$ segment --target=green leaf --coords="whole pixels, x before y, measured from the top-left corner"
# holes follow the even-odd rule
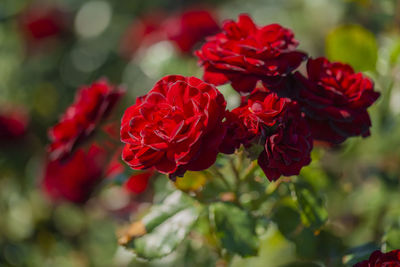
[[[134,240],[135,253],[140,257],[148,259],[153,259],[163,257],[173,252],[176,248],[185,238],[194,224],[197,218],[199,213],[196,207],[189,207],[178,212],[160,224],[151,232],[141,237]]]
[[[298,182],[291,184],[292,196],[297,203],[301,212],[301,216],[304,224],[308,227],[312,228],[313,230],[317,230],[321,228],[324,224],[328,218],[328,214],[325,208],[323,201],[312,188],[307,184]]]
[[[359,25],[344,25],[335,29],[327,36],[326,43],[326,53],[328,58],[333,61],[339,61],[347,63],[353,66],[356,71],[376,70],[375,69],[378,53],[378,46],[374,36],[371,32]]]
[[[258,250],[258,244],[259,242],[255,230],[255,219],[245,211],[230,203],[224,203],[220,202],[211,205],[209,208],[210,212],[210,218],[214,228],[217,237],[220,241],[223,248],[225,248],[228,252],[245,256],[256,255]]]
[[[384,238],[383,238],[385,246],[386,246],[386,250],[389,251],[393,250],[398,249],[400,248],[400,229],[396,227],[397,228],[392,227],[392,228],[388,230],[385,234]]]
[[[152,259],[164,257],[174,251],[177,247],[185,238],[192,228],[198,217],[200,212],[200,209],[192,199],[184,193],[180,191],[176,191],[171,194],[159,205],[153,206],[149,213],[141,220],[146,230],[146,234],[131,241],[127,246],[133,249],[139,257],[147,259]]]
[[[289,238],[293,236],[296,230],[301,223],[301,221],[300,214],[293,208],[289,206],[285,205],[279,205],[275,211],[272,218],[274,222],[276,222],[277,225],[280,231],[285,237]]]
[[[174,215],[178,212],[190,206],[194,205],[194,201],[188,196],[184,193],[180,191],[175,191],[165,198],[163,202],[159,205],[153,206],[151,210],[142,220],[148,233],[151,232],[156,227],[169,218]]]

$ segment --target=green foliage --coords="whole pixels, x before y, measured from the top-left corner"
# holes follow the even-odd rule
[[[192,228],[199,215],[199,208],[194,205],[194,201],[180,191],[176,191],[165,199],[163,203],[152,208],[149,214],[145,216],[142,220],[146,229],[146,234],[133,240],[129,243],[128,247],[134,249],[135,253],[141,258],[150,259],[160,258],[166,256],[176,249],[179,244],[183,241]]]
[[[217,237],[220,241],[223,248],[224,248],[230,253],[237,254],[243,256],[257,255],[258,241],[255,230],[255,221],[249,213],[230,203],[219,203],[211,204],[209,208],[210,212],[210,219]]]
[[[310,185],[300,182],[296,182],[291,185],[292,195],[298,206],[300,211],[303,222],[307,227],[311,227],[313,230],[317,230],[321,228],[328,219],[328,214],[325,208],[322,198],[318,196],[316,192],[312,189]]]
[[[374,35],[366,29],[359,25],[347,25],[345,26],[341,26],[335,29],[327,36],[326,43],[326,54],[329,59],[335,61],[341,61],[349,64],[353,66],[355,70],[362,71],[371,70],[375,70],[376,63],[378,55],[378,47]]]

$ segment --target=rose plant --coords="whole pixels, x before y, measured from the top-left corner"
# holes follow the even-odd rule
[[[257,255],[261,233],[265,232],[269,224],[274,222],[287,239],[299,241],[299,237],[324,238],[326,233],[323,228],[328,218],[322,198],[302,172],[303,168],[311,163],[313,148],[321,141],[330,146],[339,145],[350,137],[370,135],[371,122],[367,109],[380,97],[370,78],[353,70],[351,66],[340,62],[331,62],[323,57],[314,59],[296,48],[299,43],[291,30],[276,24],[258,27],[248,15],[240,15],[237,22],[232,20],[225,21],[220,32],[208,37],[205,43],[195,53],[204,72],[203,78],[170,75],[163,77],[144,95],[139,97],[126,108],[121,120],[119,145],[112,144],[108,152],[92,147],[85,153],[85,143],[91,142],[101,123],[109,117],[112,110],[123,96],[123,91],[102,80],[79,90],[73,105],[69,107],[56,125],[49,130],[51,142],[42,186],[52,198],[84,204],[109,171],[104,167],[111,164],[112,180],[134,194],[143,193],[160,174],[168,175],[171,184],[162,186],[162,198],[146,214],[118,236],[120,244],[132,249],[139,258],[152,259],[163,257],[173,252],[187,237],[205,239],[219,259],[221,266],[231,261],[235,255],[246,256]],[[188,12],[177,18],[170,19],[165,25],[182,24],[180,28],[169,27],[168,37],[185,53],[206,33],[211,35],[219,28],[207,12]],[[230,83],[241,103],[230,110],[227,109],[227,101],[217,86]],[[112,154],[120,150],[128,171]],[[375,254],[369,260],[374,262],[387,261],[385,257]],[[376,263],[361,266],[398,266]],[[103,144],[112,143],[112,133]],[[204,20],[203,28],[193,24]],[[299,68],[303,62],[306,66],[305,73]]]

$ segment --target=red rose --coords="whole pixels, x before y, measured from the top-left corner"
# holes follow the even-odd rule
[[[93,133],[98,123],[100,123],[111,111],[123,93],[123,91],[115,88],[107,83],[106,81],[98,81],[87,87],[83,87],[76,93],[75,101],[66,111],[62,116],[59,123],[57,124],[49,130],[49,137],[52,142],[48,148],[51,159],[57,159],[68,155],[79,143],[83,141]]]
[[[173,75],[162,78],[147,95],[137,98],[136,104],[128,108],[122,118],[121,133],[121,139],[125,144],[123,152],[123,159],[132,169],[145,169],[154,167],[161,173],[169,174],[171,178],[183,175],[186,170],[198,171],[208,168],[215,162],[219,147],[225,134],[225,129],[222,123],[225,113],[226,103],[222,94],[213,86],[197,78]]]
[[[86,154],[82,149],[78,150],[67,159],[60,159],[53,161],[49,161],[47,164],[44,177],[42,183],[44,191],[55,201],[62,200],[69,201],[75,203],[82,203],[86,202],[95,188],[102,179],[103,168],[106,161],[107,154],[103,149],[95,145],[92,145]]]
[[[255,135],[250,132],[239,117],[242,111],[242,108],[237,108],[228,113],[227,111],[224,123],[225,127],[227,130],[219,149],[221,153],[230,154],[235,153],[235,150],[239,148],[241,144],[246,145]]]
[[[368,260],[363,261],[354,265],[354,267],[400,267],[400,250],[394,250],[390,252],[386,253],[383,253],[377,250],[378,251],[373,252]]]
[[[282,119],[282,115],[287,107],[291,100],[287,98],[278,97],[276,93],[264,92],[256,90],[252,92],[247,100],[247,103],[245,107],[241,107],[238,109],[242,109],[239,116],[243,120],[245,125],[251,133],[256,135],[260,134],[264,134],[265,127],[271,127],[275,125],[279,119]]]
[[[27,129],[28,119],[27,115],[23,111],[15,109],[11,110],[6,109],[0,113],[0,142],[6,142],[22,138],[25,134]]]
[[[190,52],[195,45],[202,40],[207,36],[214,34],[220,30],[220,28],[216,20],[214,15],[208,10],[195,10],[188,10],[180,14],[169,19],[165,22],[164,27],[168,37],[168,39],[174,42],[180,50],[180,51],[185,53]]]
[[[23,33],[27,40],[31,42],[37,42],[46,39],[58,36],[66,31],[67,25],[65,14],[60,8],[52,6],[48,6],[38,5],[35,4],[24,11],[20,18],[20,26]]]
[[[230,82],[235,90],[242,93],[250,93],[255,87],[257,82],[261,80],[268,88],[272,89],[280,84],[285,76],[299,66],[306,57],[306,54],[295,50],[298,44],[291,30],[284,28],[277,24],[273,24],[262,27],[257,27],[248,15],[240,15],[237,23],[230,20],[223,23],[223,32],[208,38],[206,43],[196,53],[200,63],[204,68],[204,81],[219,85]]]
[[[127,191],[132,193],[139,194],[145,191],[147,188],[150,178],[153,176],[154,172],[153,170],[149,170],[141,173],[135,174],[134,174],[124,183],[124,187]]]
[[[278,97],[276,94],[256,89],[246,98],[242,98],[242,105],[239,107],[234,109],[226,114],[226,119],[224,123],[227,129],[227,132],[221,145],[220,150],[222,153],[231,154],[242,144],[246,146],[257,136],[264,140],[270,130],[275,124],[281,120],[285,111],[287,106],[291,101],[290,99]]]
[[[295,73],[295,77],[298,81],[300,85],[299,94],[299,99],[304,109],[314,138],[321,141],[326,141],[335,144],[341,143],[349,137],[362,135],[364,137],[371,135],[369,129],[371,124],[367,108],[376,101],[380,94],[374,91],[374,86],[372,81],[360,73],[355,73],[352,68],[348,65],[340,63],[332,63],[324,58],[317,58],[316,60],[310,59],[307,64],[308,79],[299,73]]]
[[[265,150],[260,155],[258,159],[258,163],[270,181],[279,179],[278,178],[282,175],[286,176],[299,175],[301,168],[307,165],[312,161],[310,156],[313,145],[313,140],[306,121],[301,114],[298,106],[294,102],[292,106],[285,117],[286,117],[285,121],[278,126],[274,133],[268,136],[265,143]]]

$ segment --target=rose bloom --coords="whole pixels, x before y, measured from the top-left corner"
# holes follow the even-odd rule
[[[92,85],[83,87],[77,92],[74,103],[71,105],[61,117],[59,122],[49,130],[49,136],[51,143],[48,149],[50,159],[56,159],[67,156],[80,143],[89,137],[94,131],[99,123],[108,116],[112,109],[123,94],[124,93],[121,89],[113,87],[104,80],[102,80],[92,84]]]
[[[351,66],[345,64],[334,62],[333,63],[324,58],[318,58],[316,59],[310,59],[307,64],[307,78],[298,73],[294,74],[299,84],[299,99],[307,116],[308,121],[315,139],[335,144],[340,144],[349,137],[354,136],[361,136],[366,137],[370,135],[371,120],[366,109],[376,101],[380,94],[374,90],[374,84],[369,78],[364,76],[360,73],[355,73]]]
[[[263,91],[256,89],[250,94],[248,98],[242,99],[242,105],[239,107],[234,109],[226,114],[226,119],[224,123],[227,129],[227,132],[221,145],[220,150],[222,153],[231,154],[242,144],[248,146],[257,136],[263,140],[274,125],[281,120],[287,106],[290,102],[290,99],[278,97],[277,94]]]
[[[103,168],[106,162],[107,155],[105,150],[96,145],[92,145],[87,152],[81,149],[78,150],[67,159],[59,159],[52,161],[48,161],[46,167],[44,177],[42,181],[42,187],[46,194],[54,201],[58,201],[62,200],[80,204],[86,202],[96,187],[102,180]]]
[[[210,10],[202,9],[191,9],[183,12],[168,19],[164,24],[164,28],[167,34],[168,39],[175,43],[177,47],[181,52],[186,53],[190,52],[197,43],[204,40],[206,36],[208,36],[217,33],[220,29],[220,28],[214,15]]]
[[[281,123],[273,133],[267,137],[265,144],[265,150],[260,155],[258,159],[258,163],[270,181],[276,180],[282,175],[287,176],[298,175],[303,167],[311,163],[311,151],[313,147],[313,141],[310,130],[306,121],[300,111],[299,107],[294,102],[285,116],[285,120]]]
[[[256,136],[248,130],[239,116],[241,112],[241,109],[237,108],[227,113],[225,118],[224,125],[226,129],[226,134],[219,148],[220,152],[227,154],[233,154],[236,149],[240,148],[241,144],[246,145]]]
[[[8,109],[0,111],[0,142],[3,143],[20,139],[24,136],[27,130],[28,118],[27,114],[23,111],[18,109]]]
[[[137,98],[136,103],[125,111],[121,124],[121,140],[125,145],[122,156],[124,161],[133,169],[147,169],[153,167],[160,172],[168,174],[172,180],[177,176],[182,176],[186,170],[197,171],[207,169],[215,162],[219,147],[225,134],[225,129],[222,122],[225,115],[226,102],[222,94],[213,86],[197,78],[173,75],[162,78],[145,96]]]
[[[262,81],[269,90],[275,89],[279,89],[284,81],[287,74],[296,69],[306,57],[306,54],[295,50],[298,45],[291,30],[284,28],[277,24],[273,24],[262,27],[257,26],[248,15],[240,15],[237,22],[229,20],[224,23],[222,32],[214,36],[207,38],[207,42],[196,53],[200,63],[204,69],[204,80],[215,85],[221,85],[230,82],[234,89],[242,93],[250,93],[255,87],[258,81]]]
[[[377,250],[378,251],[373,252],[368,260],[363,261],[354,265],[354,267],[400,267],[400,250],[394,250],[390,252],[386,253],[383,253]]]

